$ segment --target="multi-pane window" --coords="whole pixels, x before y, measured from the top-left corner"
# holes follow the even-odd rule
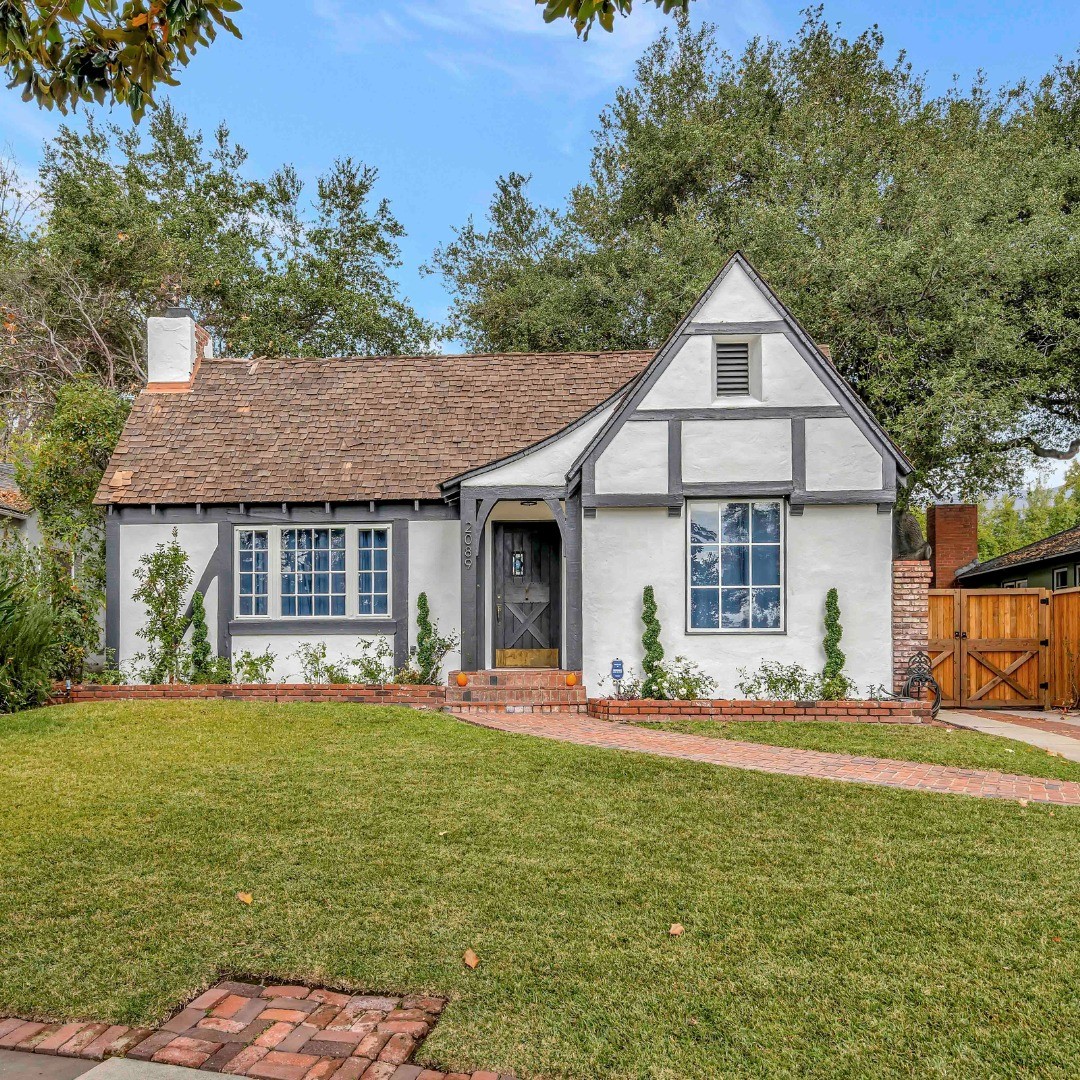
[[[236,616],[258,618],[388,618],[392,611],[391,555],[392,525],[349,524],[332,526],[268,526],[235,530],[235,570]]]
[[[386,615],[389,609],[389,547],[388,530],[384,528],[359,528],[358,533],[359,569],[358,585],[359,613],[363,615]]]
[[[238,537],[238,566],[239,570],[238,593],[238,609],[240,615],[267,616],[269,608],[269,564],[268,533],[264,530],[240,530]]]
[[[292,528],[281,530],[281,616],[343,616],[345,612],[345,528]]]
[[[783,624],[782,555],[783,505],[778,501],[733,500],[717,502],[690,502],[688,548],[689,623],[690,630],[738,631],[779,630]]]

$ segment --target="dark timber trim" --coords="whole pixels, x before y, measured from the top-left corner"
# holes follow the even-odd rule
[[[668,424],[668,494],[675,496],[682,494],[683,487],[682,468],[682,421],[678,419],[669,419]]]
[[[848,415],[842,406],[744,406],[732,407],[719,405],[714,408],[660,409],[639,409],[626,418],[628,422],[656,420],[706,420],[713,421],[759,419],[842,418]]]
[[[896,498],[895,490],[880,490],[843,490],[804,492],[792,496],[792,503],[806,505],[885,504],[894,505]]]
[[[686,333],[693,335],[714,335],[718,336],[733,335],[739,335],[743,336],[782,333],[786,325],[783,320],[763,320],[759,321],[729,322],[691,322],[686,328]]]
[[[601,507],[659,507],[682,506],[682,496],[673,496],[666,493],[656,493],[654,494],[618,494],[582,495],[582,503],[587,510]]]
[[[154,507],[113,505],[111,517],[126,523],[183,524],[227,521],[238,524],[294,524],[305,525],[362,523],[372,521],[421,520],[446,520],[457,518],[457,510],[441,500],[420,501],[418,509],[414,500],[382,503],[376,502],[373,509],[370,502],[331,504],[328,512],[325,503],[311,504],[288,504],[284,511],[281,504],[245,504],[243,508],[236,504],[197,507],[193,505],[159,506]]]
[[[789,481],[734,481],[732,482],[704,483],[688,483],[683,486],[686,497],[729,497],[781,496],[792,495],[794,485]]]
[[[106,659],[108,664],[116,664],[120,663],[121,598],[121,520],[115,515],[110,515],[106,519],[105,532],[106,589],[105,632]]]
[[[396,634],[399,622],[397,618],[362,619],[358,618],[326,617],[314,618],[298,617],[269,619],[257,618],[240,618],[228,620],[227,627],[230,635],[241,636],[275,636],[321,634],[352,634],[359,637],[371,634]],[[397,649],[395,644],[395,664],[397,664]]]
[[[397,518],[392,523],[391,553],[392,577],[391,581],[394,630],[394,664],[397,669],[405,667],[409,659],[409,628],[410,622],[409,599],[409,518]]]

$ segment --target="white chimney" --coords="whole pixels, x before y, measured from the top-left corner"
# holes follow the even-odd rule
[[[212,357],[212,347],[208,334],[197,325],[191,312],[185,308],[169,308],[162,317],[150,317],[147,321],[147,361],[148,383],[151,388],[179,388],[189,386],[199,359]]]

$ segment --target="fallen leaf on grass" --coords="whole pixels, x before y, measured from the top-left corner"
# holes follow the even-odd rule
[[[245,892],[238,892],[236,895],[237,900],[247,905],[251,905],[253,902],[253,897],[251,893]]]
[[[672,923],[668,934],[673,937],[681,936],[684,932],[684,928],[682,924],[678,923]]]
[[[1020,807],[1025,809],[1028,805],[1028,800],[1024,798],[1020,798],[1018,801]]]
[[[468,948],[463,955],[463,961],[470,970],[474,969],[480,964],[480,958],[478,955],[473,949]]]

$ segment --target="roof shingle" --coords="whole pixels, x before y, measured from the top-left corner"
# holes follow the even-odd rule
[[[633,352],[307,359],[208,360],[201,363],[189,392],[139,394],[97,494],[98,503],[158,504],[355,501],[440,498],[439,484],[464,472],[511,455],[555,434],[615,394],[644,369],[653,352]]]

